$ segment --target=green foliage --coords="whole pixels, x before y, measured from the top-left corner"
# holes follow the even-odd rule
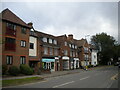
[[[94,45],[95,48],[99,51],[98,54],[99,55],[98,58],[100,58],[101,61],[98,63],[103,64],[107,64],[108,61],[110,61],[110,59],[114,57],[114,53],[113,55],[115,43],[116,42],[114,38],[112,36],[108,35],[105,33],[100,33],[102,34],[97,34],[93,36],[92,36],[91,40],[91,44]]]
[[[2,74],[5,75],[6,74],[8,69],[7,65],[2,65]]]
[[[20,72],[19,68],[15,66],[11,66],[8,71],[10,75],[17,76]]]
[[[33,69],[31,68],[27,65],[20,65],[20,70],[22,74],[28,75],[32,75],[33,73]]]
[[[93,67],[93,65],[88,65],[88,68]]]

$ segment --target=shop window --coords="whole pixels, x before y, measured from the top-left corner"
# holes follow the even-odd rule
[[[12,65],[13,61],[13,56],[6,56],[6,61],[7,65]]]

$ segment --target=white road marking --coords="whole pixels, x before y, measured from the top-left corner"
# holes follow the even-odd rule
[[[89,76],[87,77],[79,79],[82,80],[89,78],[91,76]]]
[[[60,85],[53,86],[52,88],[56,88],[62,86],[75,82],[76,81],[70,81],[72,82],[68,82]]]

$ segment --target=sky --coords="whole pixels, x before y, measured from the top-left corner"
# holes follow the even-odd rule
[[[35,29],[42,32],[54,35],[54,36],[58,36],[66,34],[66,35],[71,34],[73,34],[73,37],[78,40],[85,37],[87,35],[91,35],[85,38],[90,41],[91,36],[104,32],[112,36],[117,40],[118,40],[118,3],[116,2],[3,2],[2,5],[2,10],[8,8],[19,17],[24,21],[27,23],[32,22]]]

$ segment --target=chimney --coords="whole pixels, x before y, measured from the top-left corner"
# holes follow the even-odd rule
[[[30,23],[29,21],[28,26],[32,28],[33,27],[33,23],[31,21]]]
[[[68,36],[68,40],[73,40],[73,34],[69,34]]]

